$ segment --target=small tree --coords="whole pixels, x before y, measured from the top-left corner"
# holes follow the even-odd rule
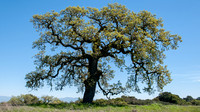
[[[26,86],[30,88],[35,89],[42,87],[45,81],[52,87],[54,83],[56,86],[56,90],[60,89],[61,90],[67,85],[73,85],[78,86],[78,91],[84,91],[83,103],[92,103],[95,93],[97,84],[104,95],[108,96],[110,95],[114,95],[128,91],[134,91],[141,92],[137,82],[147,83],[147,85],[143,90],[150,93],[154,91],[153,84],[157,84],[158,89],[162,89],[167,84],[171,81],[170,73],[165,65],[163,65],[163,60],[165,57],[164,51],[177,48],[178,44],[181,40],[180,36],[171,34],[163,28],[162,20],[157,18],[149,12],[143,11],[135,13],[127,9],[124,5],[114,4],[110,4],[106,7],[104,7],[100,10],[96,8],[72,7],[68,7],[60,12],[60,13],[52,11],[42,15],[34,15],[32,21],[37,31],[40,31],[40,38],[33,43],[33,48],[37,48],[41,51],[36,56],[36,70],[27,74],[25,79],[27,80]],[[125,88],[120,81],[114,84],[109,84],[109,80],[114,79],[114,73],[109,64],[112,62],[122,70],[126,68],[126,69],[130,74]],[[45,53],[46,48],[51,48],[52,52],[49,54]],[[131,65],[130,66],[126,65],[125,60],[129,61]]]
[[[200,101],[198,100],[193,100],[191,101],[192,105],[200,105]]]
[[[25,95],[21,95],[22,101],[23,99],[24,104],[35,104],[39,102],[39,98],[38,98],[35,96],[31,94],[27,94]]]
[[[11,103],[11,104],[16,106],[17,105],[24,105],[35,104],[39,102],[39,98],[38,98],[35,96],[31,94],[29,94],[23,95],[23,94],[19,96],[14,96],[7,102]]]
[[[52,102],[53,100],[53,96],[42,96],[41,98],[43,103],[46,103],[47,104]]]
[[[162,92],[164,93],[160,93],[158,97],[158,98],[160,101],[172,103],[177,104],[183,104],[184,103],[182,99],[177,95],[173,94],[169,92]]]
[[[54,97],[53,101],[51,102],[54,104],[59,104],[64,102],[62,101],[58,98]]]
[[[11,97],[11,99],[7,102],[9,103],[13,106],[24,105],[24,103],[21,98],[20,96],[15,96]]]
[[[191,96],[187,96],[186,98],[182,98],[186,101],[189,102],[195,99]]]
[[[51,96],[42,96],[41,99],[43,103],[50,104],[50,103],[55,104],[62,103],[62,101],[55,97]]]
[[[138,100],[136,97],[132,96],[121,96],[122,99],[129,104],[132,104]]]

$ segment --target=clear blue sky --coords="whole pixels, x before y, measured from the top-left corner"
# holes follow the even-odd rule
[[[0,96],[10,96],[24,94],[29,93],[33,94],[37,96],[48,95],[52,95],[58,97],[82,97],[82,93],[76,94],[77,89],[74,87],[68,87],[63,90],[65,91],[50,91],[48,87],[45,87],[36,91],[30,91],[30,89],[25,88],[25,75],[31,71],[33,71],[35,67],[33,63],[35,58],[31,58],[37,53],[38,50],[32,49],[32,42],[40,37],[35,30],[30,20],[34,14],[43,14],[47,12],[52,10],[59,11],[69,6],[74,6],[95,7],[100,8],[107,5],[109,3],[113,3],[117,2],[124,5],[129,9],[135,12],[138,12],[142,10],[146,10],[152,12],[150,13],[156,14],[158,18],[162,17],[164,21],[164,29],[171,31],[172,34],[179,34],[182,38],[183,42],[181,43],[179,48],[175,51],[170,51],[166,52],[167,56],[165,60],[165,64],[168,65],[168,68],[171,72],[173,81],[164,88],[164,91],[168,91],[177,94],[181,97],[185,97],[189,94],[195,98],[200,96],[200,53],[200,34],[199,36],[200,30],[200,1],[198,0],[1,0],[0,3]],[[133,92],[127,95],[137,96],[135,97],[143,99],[152,98],[158,95],[158,92],[150,96],[147,93],[139,94]],[[94,97],[97,98],[101,98],[103,96],[101,92]],[[117,73],[116,80],[124,77]]]

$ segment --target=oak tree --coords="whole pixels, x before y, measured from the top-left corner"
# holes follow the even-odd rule
[[[171,81],[170,73],[165,65],[163,65],[163,60],[165,57],[164,51],[171,49],[176,49],[181,41],[181,37],[177,35],[172,35],[169,31],[165,31],[163,27],[162,19],[156,18],[156,16],[147,11],[143,11],[136,13],[127,9],[125,6],[115,3],[107,6],[100,9],[88,7],[87,8],[76,6],[78,7],[69,7],[59,12],[52,11],[42,15],[34,15],[31,21],[34,25],[37,31],[40,32],[40,38],[33,43],[33,48],[37,48],[39,52],[35,57],[36,70],[27,74],[25,79],[27,80],[26,85],[29,88],[36,89],[42,87],[45,82],[52,87],[54,85],[56,90],[62,90],[66,85],[73,86],[77,86],[79,90],[84,92],[83,101],[85,103],[91,103],[95,94],[96,88],[96,84],[105,96],[114,95],[128,91],[135,91],[140,92],[140,88],[137,83],[140,82],[145,83],[147,86],[142,89],[150,93],[154,90],[156,84],[158,89],[162,89],[167,84]],[[124,87],[120,81],[114,84],[110,84],[109,81],[114,78],[114,73],[109,64],[112,63],[121,69],[124,69],[128,71],[128,79]]]

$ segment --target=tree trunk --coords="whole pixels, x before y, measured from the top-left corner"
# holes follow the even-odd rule
[[[83,103],[92,103],[95,93],[96,87],[96,82],[92,84],[85,85],[85,91],[83,99]]]
[[[96,84],[99,79],[99,74],[97,74],[97,65],[98,59],[92,58],[93,59],[89,59],[89,73],[88,78],[85,80],[84,85],[85,83],[85,90],[83,99],[83,103],[92,103],[95,93],[96,89]]]

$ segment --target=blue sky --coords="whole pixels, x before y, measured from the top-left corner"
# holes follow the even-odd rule
[[[199,97],[200,89],[200,49],[199,51],[200,45],[200,36],[199,34],[200,30],[199,25],[200,27],[200,6],[200,1],[198,0],[132,0],[31,0],[1,0],[0,3],[0,96],[10,96],[30,93],[37,96],[48,95],[52,95],[58,97],[82,97],[82,93],[76,93],[77,91],[76,87],[67,87],[62,91],[52,91],[47,87],[42,88],[37,91],[32,91],[29,89],[25,88],[25,75],[31,71],[33,71],[35,67],[33,63],[35,58],[31,58],[37,53],[38,50],[32,49],[32,42],[40,37],[35,30],[30,20],[34,14],[43,14],[52,10],[59,11],[69,6],[75,6],[94,7],[101,8],[109,3],[113,3],[117,2],[124,5],[129,9],[135,12],[138,12],[142,10],[147,10],[154,14],[159,18],[161,17],[164,21],[164,28],[169,31],[173,34],[179,34],[182,38],[183,42],[181,43],[179,48],[176,50],[166,52],[167,58],[165,59],[165,63],[168,67],[172,74],[171,74],[173,81],[164,88],[164,91],[168,91],[177,94],[181,97],[185,97],[189,95],[193,96],[194,98]],[[149,95],[145,93],[139,94],[133,92],[127,95],[135,96],[142,99],[151,98],[155,97],[159,94],[157,92],[153,95],[149,96]],[[125,76],[117,74],[115,79],[120,79]],[[100,98],[104,96],[100,93],[95,96],[95,98]]]

